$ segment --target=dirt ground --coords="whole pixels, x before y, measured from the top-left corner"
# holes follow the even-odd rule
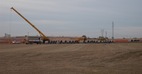
[[[40,45],[32,44],[34,45],[16,44],[7,44],[9,45],[4,44],[0,44],[0,74],[142,74],[142,43],[114,43],[112,44],[50,44]]]

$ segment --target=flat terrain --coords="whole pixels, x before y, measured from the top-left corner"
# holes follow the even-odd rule
[[[4,44],[0,44],[0,74],[142,74],[142,43],[115,43],[113,44],[54,44],[37,45],[35,44],[31,45],[19,44],[14,44],[8,45]]]

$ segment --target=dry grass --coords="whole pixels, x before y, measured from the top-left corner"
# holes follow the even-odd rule
[[[7,45],[3,45],[5,44],[0,45],[0,74],[141,74],[142,72],[142,43],[120,43],[122,44],[116,43],[118,44],[67,44],[39,45],[27,45],[21,44]]]

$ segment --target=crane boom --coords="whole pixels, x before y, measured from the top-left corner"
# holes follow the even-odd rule
[[[42,38],[44,42],[46,41],[50,41],[49,40],[41,31],[28,20],[21,14],[14,8],[12,7],[10,8],[13,10],[20,16],[29,24],[39,33]]]

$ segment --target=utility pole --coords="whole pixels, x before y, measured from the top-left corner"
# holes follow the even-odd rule
[[[107,38],[107,30],[105,33],[105,37]]]
[[[104,37],[104,29],[101,30],[102,37]]]
[[[112,41],[114,38],[114,20],[112,23]]]

